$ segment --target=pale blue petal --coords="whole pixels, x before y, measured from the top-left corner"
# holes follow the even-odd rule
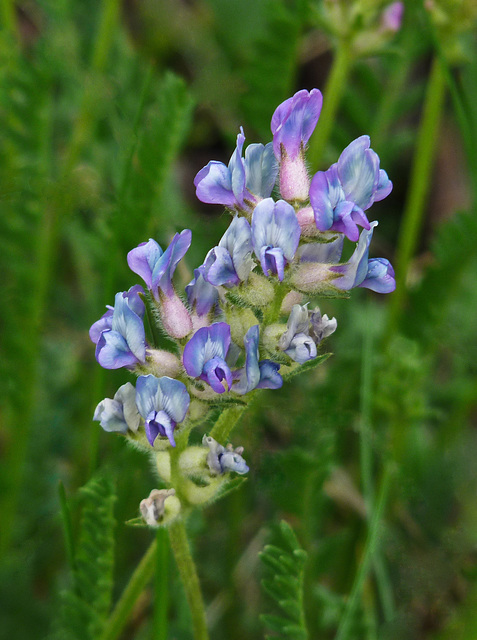
[[[275,157],[273,149],[273,142],[266,145],[260,144],[250,144],[245,151],[246,188],[252,194],[261,198],[269,198],[275,185],[278,174],[278,164]]]
[[[218,292],[215,286],[206,281],[204,277],[204,265],[194,270],[194,278],[185,288],[189,304],[194,307],[198,316],[207,315],[218,302]]]
[[[172,284],[172,277],[179,262],[184,256],[191,244],[192,234],[190,230],[186,229],[180,233],[176,233],[170,244],[155,266],[152,276],[153,291],[158,287],[169,297],[174,296],[174,290]]]
[[[370,230],[362,230],[358,244],[353,254],[348,262],[342,265],[338,265],[330,268],[333,272],[342,274],[342,277],[335,279],[332,284],[336,287],[343,290],[349,290],[360,285],[365,279],[368,269],[368,257],[369,247],[373,234],[374,228],[379,223],[375,222],[370,223]]]
[[[281,388],[283,384],[283,380],[281,376],[278,372],[280,365],[270,360],[264,360],[259,362],[260,376],[260,381],[257,386],[257,388],[275,389]]]
[[[312,262],[326,264],[337,264],[341,258],[344,241],[344,235],[340,233],[333,241],[326,243],[309,243],[301,245],[297,251],[296,258],[301,262]]]
[[[379,159],[376,153],[369,148],[370,144],[369,136],[364,135],[350,143],[342,153],[338,161],[338,175],[344,191],[347,200],[351,201],[358,205],[361,209],[366,210],[374,202],[374,196],[379,180]]]
[[[160,409],[165,410],[175,423],[179,423],[183,421],[187,413],[190,402],[190,398],[185,385],[180,381],[163,375],[159,380],[159,386],[162,393]]]
[[[392,191],[393,185],[390,179],[388,178],[387,174],[384,170],[380,169],[379,172],[379,179],[376,191],[374,197],[374,201],[380,201],[384,199]]]
[[[232,257],[228,251],[223,247],[218,246],[210,250],[206,257],[204,264],[204,275],[207,281],[211,285],[217,286],[229,284],[236,285],[240,283],[240,279],[237,274],[233,262]]]
[[[145,376],[139,376],[136,385],[136,404],[140,414],[146,420],[151,413],[152,412],[158,410],[157,401],[157,396],[159,388],[159,379],[150,374]]]
[[[112,319],[112,330],[121,334],[127,342],[129,349],[140,362],[145,362],[146,353],[145,332],[142,319],[138,316],[130,308],[127,299],[123,297],[121,292],[115,295],[115,306]]]
[[[93,420],[98,421],[103,429],[108,432],[117,432],[126,434],[128,430],[128,426],[125,420],[123,410],[122,404],[118,401],[107,398],[98,403],[94,413]]]
[[[117,369],[123,367],[133,367],[138,363],[138,359],[131,351],[128,344],[123,336],[116,331],[108,330],[103,331],[97,344],[95,355],[98,362],[103,368],[110,369]]]

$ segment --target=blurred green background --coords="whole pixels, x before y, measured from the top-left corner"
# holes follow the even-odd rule
[[[328,10],[337,3],[299,0],[3,0],[0,42],[0,343],[1,347],[0,518],[0,639],[51,638],[61,607],[61,594],[72,582],[61,518],[59,484],[64,488],[76,540],[83,498],[78,490],[99,469],[116,484],[113,600],[117,599],[150,542],[151,532],[124,526],[156,483],[148,460],[91,421],[95,405],[129,379],[127,371],[104,371],[97,365],[87,331],[116,294],[137,282],[126,263],[126,252],[151,236],[165,246],[175,232],[190,227],[194,241],[177,278],[182,287],[229,224],[223,210],[196,201],[192,178],[211,158],[228,162],[240,124],[249,141],[270,141],[270,117],[278,104],[299,89],[318,87],[335,106],[325,147],[313,169],[328,167],[351,140],[367,132],[395,188],[372,212],[380,222],[372,248],[373,256],[386,256],[397,266],[398,292],[382,298],[364,290],[352,291],[351,300],[320,300],[321,311],[338,319],[338,329],[324,346],[334,355],[312,373],[297,377],[279,392],[265,392],[234,433],[233,442],[244,445],[251,472],[241,489],[190,519],[189,525],[206,601],[212,639],[261,639],[265,632],[259,616],[275,607],[260,588],[263,571],[257,556],[281,518],[290,522],[308,555],[305,578],[306,615],[311,640],[334,638],[344,615],[349,617],[348,638],[390,640],[474,640],[477,636],[477,375],[477,169],[477,65],[474,2],[407,2],[402,29],[371,52],[366,47],[380,30],[378,2],[347,2],[347,11],[365,4],[376,14],[368,25],[353,22],[353,32],[330,23]],[[190,640],[188,608],[171,557],[166,583],[152,580],[138,600],[122,638],[156,638],[154,608],[165,599],[168,618],[167,638]],[[379,537],[370,541],[376,504],[380,505]],[[369,566],[360,579],[359,566],[369,550]]]

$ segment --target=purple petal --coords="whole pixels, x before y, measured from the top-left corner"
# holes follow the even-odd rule
[[[271,129],[273,136],[273,145],[276,158],[280,160],[282,156],[282,145],[284,150],[291,159],[296,158],[302,148],[305,147],[318,121],[322,105],[322,93],[314,88],[311,92],[301,90],[278,106],[272,117],[271,124]]]
[[[161,409],[165,410],[175,423],[179,423],[183,421],[189,408],[190,398],[185,385],[180,381],[163,375],[159,380],[159,387],[162,394],[161,401]]]
[[[367,274],[368,268],[368,257],[369,247],[373,234],[374,228],[378,223],[375,221],[370,224],[370,230],[363,230],[359,238],[358,244],[353,254],[348,262],[344,264],[330,267],[331,271],[342,274],[342,277],[338,278],[333,281],[333,285],[338,288],[344,290],[349,290],[360,285],[364,280]]]
[[[215,286],[206,281],[204,277],[204,265],[194,270],[194,278],[185,288],[188,300],[192,308],[195,304],[195,310],[198,316],[203,316],[209,313],[218,301],[218,292]]]
[[[174,290],[172,284],[172,278],[179,262],[184,256],[191,244],[192,234],[190,230],[186,229],[180,233],[176,233],[170,244],[164,253],[155,265],[152,276],[152,283],[154,292],[157,286],[169,297],[174,296]]]
[[[90,327],[89,334],[91,341],[95,344],[97,344],[103,331],[111,329],[112,322],[113,308],[109,308],[101,318],[97,321]]]
[[[235,270],[232,257],[225,248],[218,246],[209,251],[204,262],[204,276],[207,282],[215,286],[225,285],[227,284],[236,285],[240,283],[240,279]]]
[[[225,360],[219,357],[213,357],[204,364],[203,373],[200,378],[208,382],[208,383],[216,393],[222,393],[231,388],[232,382],[232,374]],[[225,380],[227,388],[223,385]]]
[[[388,178],[387,174],[384,170],[380,169],[379,172],[379,179],[376,191],[374,197],[374,201],[380,201],[384,199],[392,191],[393,185],[390,179]]]
[[[123,297],[122,292],[115,295],[115,305],[112,318],[112,331],[120,333],[124,338],[130,350],[139,362],[145,362],[146,353],[145,332],[142,319],[130,309],[127,298]]]
[[[197,198],[201,201],[208,204],[220,204],[232,208],[235,203],[235,197],[232,191],[232,184],[230,171],[226,165],[221,162],[215,161],[210,161],[206,167],[199,171],[194,180]]]
[[[283,384],[283,380],[281,376],[278,372],[280,365],[270,360],[264,360],[259,362],[260,376],[260,381],[256,388],[276,389],[281,388]]]
[[[358,286],[365,288],[367,288],[379,293],[390,293],[395,290],[396,286],[395,276],[393,267],[387,259],[381,258],[368,260],[368,268],[366,276],[362,283]]]
[[[234,384],[233,391],[241,395],[245,394],[256,388],[260,380],[259,355],[259,325],[253,325],[247,332],[244,338],[244,343],[246,358],[245,366],[240,369],[237,373],[239,380]]]
[[[155,266],[163,253],[161,246],[154,240],[149,238],[149,241],[142,243],[128,253],[127,260],[129,266],[131,270],[142,278],[150,290],[152,289],[152,276]]]
[[[183,363],[187,373],[192,377],[197,378],[201,376],[206,362],[217,356],[225,360],[226,355],[230,344],[230,326],[225,323],[215,323],[210,326],[199,329],[185,346],[183,354]]]
[[[333,241],[324,243],[309,243],[301,245],[297,251],[296,258],[301,262],[312,262],[328,264],[337,264],[341,258],[343,248],[344,238],[344,234],[337,234],[337,236]]]

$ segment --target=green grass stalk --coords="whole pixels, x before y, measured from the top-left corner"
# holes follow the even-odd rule
[[[410,184],[403,216],[398,243],[396,262],[396,290],[391,298],[389,314],[388,335],[392,334],[398,327],[403,313],[406,300],[406,281],[410,264],[418,244],[426,209],[427,198],[430,190],[432,174],[437,147],[438,135],[445,95],[445,75],[441,61],[437,56],[433,62],[426,93],[421,122],[418,133],[410,179]]]
[[[147,584],[153,577],[155,566],[155,559],[157,551],[157,539],[154,539],[136,568],[130,580],[124,590],[105,626],[105,630],[100,640],[117,640],[121,635],[130,617],[132,611],[139,597]]]
[[[169,589],[168,573],[169,563],[169,543],[166,529],[162,527],[158,529],[156,540],[157,540],[157,547],[155,573],[155,599],[154,608],[153,631],[152,637],[156,640],[167,640],[168,636],[168,609],[169,601],[168,597]]]
[[[323,94],[323,105],[319,121],[316,129],[310,140],[307,156],[308,161],[313,171],[317,170],[323,160],[323,155],[330,137],[335,120],[337,111],[345,90],[347,80],[352,64],[352,58],[350,49],[348,44],[343,41],[339,43],[327,82]]]
[[[363,585],[368,575],[371,565],[379,544],[379,537],[380,527],[387,501],[392,473],[391,468],[388,464],[384,471],[376,504],[370,523],[369,530],[361,563],[356,574],[352,589],[338,628],[335,640],[348,640],[350,637],[350,630],[352,626],[352,622],[362,596]]]

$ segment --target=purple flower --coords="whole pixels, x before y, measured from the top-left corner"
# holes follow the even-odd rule
[[[184,420],[190,404],[190,397],[184,384],[177,380],[165,376],[160,378],[150,375],[138,377],[136,388],[136,403],[140,414],[145,420],[145,429],[147,438],[152,447],[158,436],[167,437],[172,446],[176,446],[173,434],[176,425]]]
[[[102,331],[96,346],[96,359],[101,366],[108,369],[115,369],[123,367],[132,368],[138,363],[145,363],[146,351],[145,333],[142,318],[133,311],[132,306],[137,308],[135,297],[124,297],[123,292],[118,292],[115,297],[115,304],[111,318],[111,328]]]
[[[204,267],[203,265],[194,270],[194,278],[185,288],[189,304],[194,308],[199,317],[207,315],[216,305],[218,301],[218,292],[215,286],[206,281],[204,277]]]
[[[254,324],[247,332],[244,338],[245,356],[245,366],[234,372],[234,376],[237,380],[232,387],[232,391],[241,395],[245,394],[256,388],[262,388],[277,389],[281,387],[283,383],[283,379],[278,372],[280,365],[270,360],[265,360],[259,361],[259,326]]]
[[[272,116],[271,125],[274,152],[278,161],[282,160],[285,154],[293,161],[303,151],[314,130],[319,118],[323,100],[321,92],[317,89],[312,89],[312,91],[302,90],[279,105]]]
[[[91,326],[89,333],[91,341],[95,344],[97,344],[103,331],[111,329],[112,325],[113,307],[107,304],[107,310],[103,316]],[[144,318],[145,309],[144,304],[138,293],[145,294],[141,285],[135,285],[126,292],[122,292],[122,296],[128,300],[129,307],[141,318]]]
[[[368,136],[361,136],[350,144],[342,153],[338,161],[325,172],[320,171],[316,173],[311,182],[309,196],[314,213],[316,226],[321,231],[332,230],[342,232],[352,241],[357,241],[359,236],[358,224],[369,231],[369,222],[364,212],[375,202],[384,199],[392,190],[392,184],[385,171],[379,168],[379,157],[370,147],[370,140]]]
[[[176,233],[168,248],[164,252],[160,246],[155,240],[151,239],[147,242],[142,243],[137,247],[129,252],[127,258],[128,264],[131,270],[141,276],[157,300],[158,296],[158,289],[168,297],[172,298],[175,294],[172,283],[172,278],[178,263],[184,256],[191,244],[191,230],[185,230],[180,233]]]
[[[108,432],[118,432],[126,434],[128,430],[135,432],[139,429],[140,418],[135,399],[136,395],[136,391],[133,385],[128,382],[120,387],[116,393],[114,399],[106,398],[99,403],[96,408],[94,413],[93,420],[99,421],[102,428]]]
[[[254,265],[251,255],[252,251],[251,228],[246,218],[235,216],[232,222],[217,246],[210,250],[206,257],[203,267],[203,274],[206,281],[215,286],[224,285],[238,285],[241,281],[246,281]]]
[[[259,259],[265,275],[277,275],[281,282],[284,277],[284,269],[287,263],[292,261],[298,246],[301,232],[293,207],[282,199],[276,202],[269,198],[260,202],[255,209],[252,218],[252,242],[255,254]]]
[[[227,166],[220,161],[210,161],[207,166],[200,170],[194,180],[197,198],[205,203],[220,204],[230,208],[237,207],[241,209],[246,209],[249,203],[253,203],[262,198],[270,196],[276,180],[278,169],[274,157],[271,143],[265,146],[258,144],[249,145],[246,150],[244,160],[242,153],[245,138],[242,127],[237,137],[236,148]]]
[[[404,11],[404,3],[399,1],[394,2],[386,7],[381,16],[381,29],[385,31],[396,32],[400,30],[402,22]]]
[[[207,327],[200,328],[186,344],[183,353],[183,364],[188,375],[194,378],[199,378],[207,382],[216,393],[223,393],[232,386],[232,373],[225,360],[230,346],[231,338],[230,325],[220,322]]]

